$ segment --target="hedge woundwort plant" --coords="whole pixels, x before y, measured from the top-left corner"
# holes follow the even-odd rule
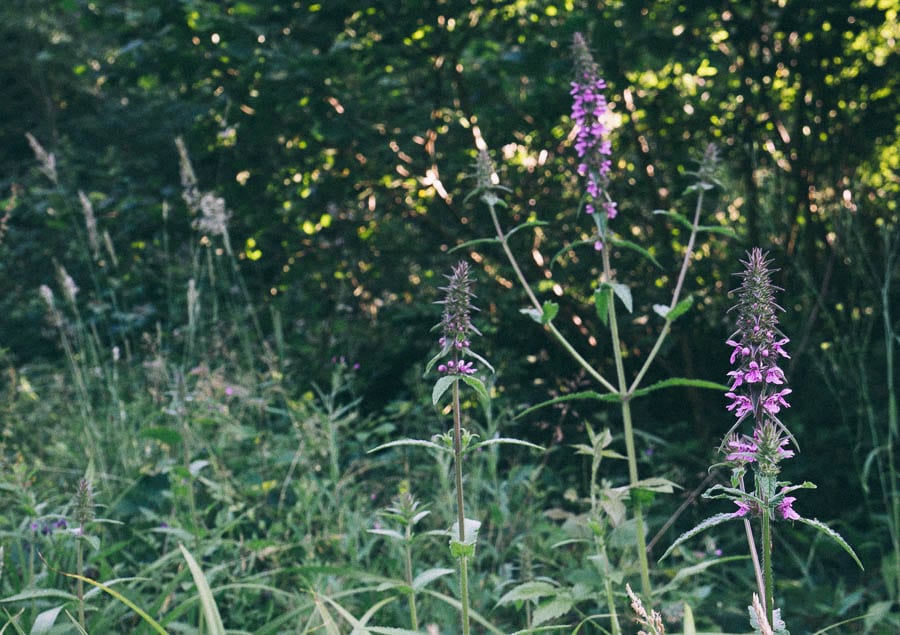
[[[618,215],[618,206],[610,194],[611,142],[608,136],[606,86],[582,36],[576,33],[573,45],[576,73],[571,92],[573,98],[572,119],[575,126],[575,148],[579,161],[577,172],[587,180],[582,207],[594,225],[590,242],[599,253],[602,265],[602,276],[593,284],[593,302],[597,314],[608,327],[614,366],[612,378],[589,362],[556,326],[553,321],[559,309],[555,302],[540,300],[527,279],[509,241],[513,233],[537,223],[526,223],[507,231],[499,219],[498,209],[507,207],[496,192],[503,190],[482,139],[477,162],[477,184],[474,192],[488,208],[496,236],[495,242],[499,243],[529,301],[530,307],[523,310],[544,328],[605,392],[589,391],[568,395],[561,399],[593,399],[620,404],[635,526],[635,541],[643,596],[649,598],[652,593],[642,501],[638,489],[667,490],[672,486],[661,479],[641,479],[639,475],[631,401],[657,389],[673,386],[688,386],[719,389],[720,384],[682,378],[670,378],[648,386],[641,385],[671,330],[672,323],[692,306],[692,297],[683,298],[684,284],[698,234],[704,231],[730,232],[721,227],[706,227],[699,225],[706,192],[717,186],[714,174],[717,161],[714,147],[708,147],[696,176],[696,183],[687,189],[697,195],[693,216],[689,219],[673,211],[659,212],[689,230],[669,303],[654,305],[653,310],[663,321],[653,345],[630,377],[626,369],[619,323],[617,299],[629,313],[634,309],[631,288],[619,278],[612,265],[612,248],[633,250],[658,265],[653,255],[638,245],[619,236],[611,229],[611,223]],[[544,407],[560,400],[552,400],[535,407]]]
[[[736,312],[736,329],[726,342],[731,348],[730,390],[725,395],[730,401],[726,408],[738,419],[723,439],[721,450],[726,454],[724,463],[731,471],[730,486],[715,485],[704,493],[704,497],[730,499],[736,504],[737,510],[712,516],[678,538],[662,557],[685,540],[710,527],[732,520],[741,520],[744,525],[757,583],[760,601],[767,624],[763,624],[750,606],[751,624],[759,633],[769,626],[776,633],[785,632],[785,625],[775,605],[772,563],[772,529],[775,522],[799,521],[818,529],[836,541],[863,567],[852,549],[838,534],[818,520],[803,518],[793,507],[795,490],[815,487],[810,481],[796,485],[778,479],[781,461],[795,457],[796,440],[780,417],[783,410],[790,407],[786,398],[792,392],[780,364],[789,355],[786,348],[789,340],[778,327],[777,312],[782,309],[775,302],[776,287],[771,282],[766,253],[754,247],[743,262],[742,283],[736,292],[738,300],[732,310]],[[759,518],[760,533],[758,546],[751,525],[751,518]],[[750,424],[750,433],[740,430],[746,422]],[[745,480],[752,475],[753,484],[749,488]]]

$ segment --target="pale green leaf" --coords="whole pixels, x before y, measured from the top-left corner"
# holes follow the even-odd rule
[[[523,583],[515,587],[502,596],[498,601],[496,605],[501,606],[520,601],[536,600],[540,598],[555,595],[559,592],[557,587],[545,581],[538,581],[537,580]]]
[[[667,557],[675,548],[684,542],[704,531],[720,524],[727,522],[736,518],[732,513],[720,513],[708,518],[690,530],[684,533],[676,539],[659,559],[660,562]]]
[[[225,635],[225,628],[215,600],[206,578],[201,568],[193,557],[183,544],[178,545],[187,563],[189,568],[199,595],[207,629],[211,635]]]
[[[412,582],[412,588],[417,591],[422,589],[435,580],[446,575],[454,573],[454,569],[442,568],[431,568],[417,575]]]

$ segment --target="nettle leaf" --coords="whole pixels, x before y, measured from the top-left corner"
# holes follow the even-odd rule
[[[462,381],[475,390],[480,401],[486,406],[490,403],[490,396],[483,382],[477,378],[472,376],[463,375],[459,377],[463,380]]]
[[[432,394],[432,402],[434,406],[436,406],[444,394],[453,384],[456,381],[457,377],[452,375],[447,375],[438,379],[435,383]]]
[[[665,305],[657,304],[652,305],[653,311],[670,322],[674,322],[679,317],[688,311],[694,302],[693,296],[689,296],[671,308]]]
[[[560,595],[548,601],[538,605],[533,612],[532,617],[532,626],[538,626],[567,613],[572,609],[574,602],[571,596],[567,595]]]
[[[454,573],[454,569],[442,568],[432,568],[421,573],[415,577],[412,583],[412,588],[417,591],[422,589],[435,580],[449,574]]]
[[[633,302],[630,287],[622,283],[612,282],[610,285],[615,293],[630,314],[633,310]]]
[[[854,560],[861,570],[865,569],[852,547],[843,539],[841,535],[817,519],[809,519],[801,517],[799,521],[812,527],[823,533],[839,544]]]
[[[655,258],[648,250],[631,241],[619,238],[611,238],[611,243],[615,246],[626,248],[636,252],[651,262],[659,269],[663,269],[662,265]]]
[[[598,317],[603,321],[604,325],[608,326],[609,316],[609,301],[610,297],[608,292],[609,286],[604,283],[594,292],[593,297],[596,310]]]
[[[545,301],[542,306],[543,311],[541,317],[541,324],[545,325],[551,322],[555,318],[559,310],[559,304],[551,301]]]
[[[558,592],[558,588],[552,584],[545,581],[536,580],[523,583],[515,587],[504,595],[498,600],[497,605],[500,606],[522,601],[536,600],[544,597],[556,595]]]
[[[702,532],[706,530],[734,519],[737,518],[731,513],[720,513],[708,518],[690,530],[684,533],[675,540],[660,558],[659,561],[664,559],[679,545]]]

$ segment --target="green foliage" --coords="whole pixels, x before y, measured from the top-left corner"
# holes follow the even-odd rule
[[[183,633],[213,623],[178,545],[187,545],[230,626],[254,632],[403,632],[413,589],[422,623],[454,624],[458,607],[445,531],[453,520],[449,457],[420,368],[429,354],[435,283],[453,250],[477,263],[485,355],[497,370],[497,380],[467,378],[463,414],[494,409],[484,422],[468,421],[467,484],[482,523],[473,563],[473,620],[503,633],[539,625],[589,628],[607,623],[604,575],[618,584],[635,576],[623,554],[635,528],[624,520],[633,504],[623,462],[605,460],[595,488],[581,456],[593,457],[614,396],[587,389],[582,372],[543,335],[541,327],[559,329],[597,366],[609,365],[614,353],[602,344],[612,303],[627,309],[626,371],[655,344],[651,331],[664,321],[672,333],[633,401],[641,471],[654,476],[647,490],[675,482],[692,491],[722,430],[720,385],[695,378],[722,377],[729,267],[742,243],[769,244],[785,268],[778,274],[797,347],[789,373],[798,398],[791,413],[816,490],[804,502],[803,516],[833,518],[833,491],[849,499],[838,526],[871,577],[815,555],[824,548],[807,531],[780,532],[800,573],[783,575],[792,630],[814,632],[843,619],[854,632],[895,632],[900,570],[896,381],[897,195],[896,2],[755,3],[497,2],[384,3],[169,0],[8,0],[0,5],[0,141],[0,391],[0,593],[8,632],[78,631],[76,577],[85,584],[86,632],[130,632],[142,627]],[[619,281],[601,282],[589,223],[581,221],[570,132],[567,42],[583,31],[609,83],[614,116],[612,194],[621,201],[622,236],[606,245],[617,255]],[[697,570],[689,585],[675,569],[655,569],[659,605],[677,617],[687,595],[699,631],[746,628],[739,567],[714,552],[741,553],[729,537],[679,547],[679,570]],[[508,201],[501,206],[507,239],[522,255],[527,279],[539,281],[541,308],[524,315],[497,240],[481,238],[485,212],[464,204],[475,137],[496,149]],[[712,140],[720,149],[723,169],[699,229],[707,241],[693,258],[688,297],[669,307],[663,269],[683,255],[691,221],[673,211],[696,199],[694,150]],[[412,585],[385,533],[369,533],[403,480],[431,507],[418,524]],[[180,135],[189,150],[200,191],[223,197],[230,216],[227,239],[198,227],[202,215],[183,202],[174,139]],[[82,540],[52,524],[72,515],[71,493],[92,463],[101,522]],[[657,496],[646,523],[664,545],[702,520],[674,496]],[[589,512],[592,492],[607,528],[602,553]],[[614,434],[597,456],[616,458],[622,439]],[[500,601],[521,587],[548,593]],[[41,299],[41,284],[54,292],[54,311]],[[79,289],[72,302],[66,295],[67,276]],[[25,135],[41,144],[43,161]]]

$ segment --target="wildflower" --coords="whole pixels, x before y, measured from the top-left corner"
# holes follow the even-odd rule
[[[730,411],[735,410],[735,416],[740,419],[753,411],[753,407],[751,399],[747,396],[743,395],[739,395],[733,392],[728,392],[725,396],[733,399],[732,403],[725,408]]]
[[[479,331],[472,325],[470,317],[472,310],[477,310],[471,303],[471,299],[474,295],[471,290],[470,270],[467,262],[462,261],[452,269],[452,274],[448,276],[449,284],[445,287],[440,288],[445,294],[445,299],[438,303],[444,305],[440,326],[442,330],[442,337],[438,340],[445,352],[452,350],[459,352],[467,351],[470,343],[469,336],[473,333],[481,335]]]
[[[799,520],[800,516],[792,507],[793,502],[796,500],[796,497],[790,496],[785,496],[777,507],[779,512],[785,520]]]
[[[726,461],[751,462],[756,461],[756,453],[758,449],[756,444],[744,439],[737,438],[726,443],[733,450],[726,457]]]
[[[766,397],[763,408],[771,414],[776,414],[780,411],[782,407],[790,407],[790,406],[783,397],[793,391],[790,389],[785,389]]]
[[[740,500],[734,500],[735,504],[739,507],[736,511],[731,514],[732,517],[736,518],[745,516],[750,510],[749,504],[744,501]]]
[[[601,76],[582,35],[576,32],[573,43],[576,70],[576,77],[571,83],[570,95],[573,97],[572,116],[576,129],[575,151],[580,161],[577,170],[578,174],[588,179],[586,187],[587,202],[585,206],[586,213],[593,214],[596,210],[596,203],[604,196],[611,164],[611,143],[608,137],[609,131],[605,123],[608,113],[608,103],[603,91],[607,88],[606,82]],[[601,204],[608,220],[613,218],[618,214],[616,204],[609,200]]]

